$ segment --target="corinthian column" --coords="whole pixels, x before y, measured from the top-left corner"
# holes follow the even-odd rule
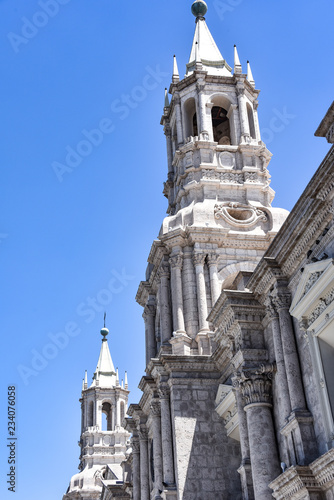
[[[246,404],[244,408],[246,412],[249,437],[250,454],[251,462],[254,491],[256,500],[272,500],[272,492],[268,485],[273,480],[280,474],[279,462],[277,453],[276,440],[271,411],[271,386],[270,373],[247,373],[240,379],[240,387]]]
[[[183,292],[184,312],[185,326],[187,334],[192,338],[195,338],[198,332],[198,312],[197,308],[196,285],[196,279],[194,267],[192,259],[192,247],[185,247],[183,250],[183,263],[182,276]]]
[[[156,493],[159,493],[159,490],[162,490],[162,452],[161,429],[161,409],[159,400],[152,400],[151,406],[151,410],[153,429],[153,446],[154,468],[154,482]]]
[[[161,337],[161,341],[162,345],[169,345],[169,341],[172,335],[172,320],[171,315],[170,292],[170,272],[168,263],[163,263],[160,268],[160,273],[159,271],[160,279],[160,319]]]
[[[176,113],[176,122],[177,136],[177,140],[178,146],[183,144],[182,120],[181,113],[181,103],[180,105],[181,100],[179,95],[180,94],[176,93],[174,94],[174,98]]]
[[[305,399],[303,390],[299,360],[295,340],[295,336],[289,309],[291,302],[291,295],[287,292],[281,292],[276,289],[275,296],[272,297],[272,301],[278,312],[280,331],[287,381],[290,397],[292,411],[305,409]]]
[[[221,293],[221,288],[219,280],[218,271],[218,266],[217,268],[219,257],[220,256],[215,253],[210,253],[208,256],[208,261],[210,277],[210,285],[211,291],[212,307],[213,307]]]
[[[140,481],[140,446],[139,439],[135,437],[133,437],[131,441],[133,457],[133,472],[132,470],[133,479],[132,477],[133,483],[133,500],[141,500]]]
[[[149,500],[150,495],[149,488],[149,474],[148,451],[148,433],[145,425],[140,425],[139,428],[140,453],[140,479],[141,493],[140,500]]]
[[[198,118],[199,118],[198,122],[198,135],[203,132],[206,131],[207,133],[206,120],[206,113],[205,98],[204,94],[205,84],[203,83],[199,83],[198,81],[197,85],[198,97],[198,111],[199,109]]]
[[[156,305],[154,296],[150,296],[148,301],[144,309],[143,317],[145,322],[145,330],[146,352],[146,366],[149,364],[150,360],[156,356],[155,326]]]
[[[182,264],[182,253],[170,256],[171,276],[171,290],[172,298],[173,318],[174,330],[178,333],[185,333],[184,317],[183,310],[182,276],[181,274]]]
[[[164,131],[166,138],[167,152],[168,168],[168,172],[169,174],[173,172],[173,164],[172,166],[173,158],[173,154],[171,136],[171,129],[169,124],[166,124]]]
[[[167,386],[162,385],[159,390],[161,409],[161,425],[162,447],[163,475],[163,480],[165,484],[170,485],[175,484],[174,467],[173,455],[172,432],[171,419],[170,408],[170,401],[169,390]]]
[[[204,262],[207,254],[201,253],[193,253],[193,259],[195,267],[197,287],[198,314],[199,318],[199,332],[205,332],[209,331],[209,327],[208,323],[206,319],[208,315],[207,304],[206,289],[205,285],[204,268]]]

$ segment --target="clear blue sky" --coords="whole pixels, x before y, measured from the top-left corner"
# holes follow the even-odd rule
[[[0,96],[1,157],[0,211],[1,318],[0,474],[0,497],[21,500],[60,500],[78,466],[80,421],[80,390],[85,368],[92,375],[98,359],[103,310],[107,309],[107,325],[110,330],[109,342],[115,366],[129,374],[130,402],[136,402],[140,396],[137,385],[144,372],[144,330],[141,310],[134,299],[140,280],[144,279],[147,258],[152,241],[157,235],[167,207],[161,185],[166,178],[165,138],[159,122],[162,112],[164,88],[170,84],[173,53],[177,55],[180,72],[184,74],[194,31],[194,18],[190,12],[191,0],[116,2],[109,0],[61,0],[48,6],[46,0],[0,0],[1,91]],[[233,44],[237,45],[243,68],[250,59],[257,88],[261,89],[259,110],[260,126],[274,157],[270,165],[272,186],[277,193],[274,205],[291,209],[329,148],[325,140],[312,136],[333,98],[333,2],[241,0],[208,1],[207,23],[224,57],[233,66]],[[15,497],[7,491],[6,388],[17,383],[18,461],[18,490]],[[46,350],[49,359],[36,370],[20,375],[19,370],[33,369],[32,358]],[[279,114],[286,115],[278,130],[272,131],[273,120]],[[59,174],[68,154],[72,167]],[[55,338],[67,345],[55,349]],[[69,153],[78,148],[82,158]],[[87,146],[87,134],[95,145]],[[104,131],[89,135],[100,126]],[[54,336],[67,329],[66,336]]]

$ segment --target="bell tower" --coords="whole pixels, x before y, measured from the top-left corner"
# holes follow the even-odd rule
[[[129,393],[128,388],[127,376],[125,372],[125,383],[119,381],[118,369],[115,371],[108,344],[107,337],[110,331],[105,327],[101,330],[102,344],[96,370],[93,376],[92,383],[88,387],[87,372],[83,381],[81,397],[81,435],[79,444],[81,451],[80,456],[79,473],[73,476],[66,494],[64,495],[63,500],[91,500],[100,499],[103,482],[106,478],[116,481],[122,480],[122,473],[121,463],[125,460],[129,442],[130,434],[121,426],[127,411],[128,397]]]

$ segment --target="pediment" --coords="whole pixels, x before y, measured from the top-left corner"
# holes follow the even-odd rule
[[[298,286],[291,305],[290,310],[291,315],[295,317],[299,320],[309,315],[321,299],[322,296],[327,293],[334,284],[334,259],[328,259],[309,264],[305,268],[302,277]]]

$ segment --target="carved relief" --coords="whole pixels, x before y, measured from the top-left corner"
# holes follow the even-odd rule
[[[301,298],[305,296],[307,293],[312,287],[318,279],[323,273],[323,271],[318,271],[320,272],[317,272],[310,274],[309,278],[306,284]]]
[[[244,372],[240,381],[240,386],[243,397],[245,401],[245,406],[252,404],[258,403],[262,403],[267,405],[271,405],[271,374],[267,373],[260,374],[258,373],[254,373]]]
[[[334,300],[334,289],[332,289],[324,298],[320,299],[317,306],[310,315],[309,318],[309,324],[312,324],[321,314]]]
[[[231,168],[233,168],[235,165],[235,156],[232,154],[228,152],[223,152],[219,154],[219,162],[222,167]]]
[[[234,202],[225,202],[220,204],[216,204],[214,208],[214,215],[216,219],[223,219],[233,226],[242,227],[252,227],[257,223],[261,221],[267,221],[267,217],[264,211],[250,205],[245,205],[240,203]]]
[[[178,254],[180,255],[175,255],[170,257],[169,261],[172,268],[178,268],[182,269],[182,265],[183,261],[182,255]]]

